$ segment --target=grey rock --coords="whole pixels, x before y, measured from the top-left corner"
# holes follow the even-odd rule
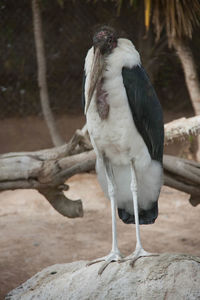
[[[200,299],[200,257],[196,257],[182,254],[170,254],[166,253],[161,255],[137,259],[133,267],[130,266],[130,262],[119,263],[113,262],[105,269],[102,275],[98,275],[98,271],[102,263],[94,264],[90,266],[86,266],[87,262],[81,261],[65,264],[59,264],[48,267],[41,271],[17,288],[13,290],[6,296],[6,300],[77,300],[99,300],[103,299],[126,300],[134,299],[141,300],[195,300]]]

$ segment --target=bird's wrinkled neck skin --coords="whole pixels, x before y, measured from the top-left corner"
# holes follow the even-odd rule
[[[103,26],[94,34],[93,39],[93,44],[94,54],[91,68],[90,73],[90,84],[88,94],[88,99],[86,106],[85,113],[87,113],[89,107],[93,97],[94,91],[96,90],[98,95],[97,104],[97,110],[101,119],[105,119],[107,117],[109,109],[108,105],[106,101],[107,96],[106,91],[103,90],[103,71],[105,70],[105,66],[106,58],[112,53],[113,49],[117,47],[117,35],[116,31],[112,28],[108,26]]]
[[[98,80],[96,91],[96,101],[97,111],[101,120],[103,120],[107,119],[109,112],[109,107],[110,109],[108,102],[108,94],[104,88],[103,89],[104,78],[100,78],[102,79],[99,82]]]

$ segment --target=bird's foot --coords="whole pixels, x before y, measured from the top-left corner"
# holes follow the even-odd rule
[[[107,266],[112,262],[120,262],[122,261],[124,256],[121,254],[119,250],[117,251],[112,251],[106,256],[99,258],[88,263],[87,266],[91,266],[90,265],[104,261],[104,263],[100,268],[98,272],[98,275],[101,275]]]
[[[136,249],[132,254],[128,256],[124,259],[122,260],[123,261],[121,262],[130,260],[130,265],[133,267],[135,263],[139,258],[143,257],[158,256],[160,255],[157,253],[151,253],[146,251],[142,248],[138,248],[138,250],[136,247]]]

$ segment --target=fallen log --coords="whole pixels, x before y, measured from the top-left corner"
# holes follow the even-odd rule
[[[90,142],[85,128],[82,130],[77,130],[69,143],[56,148],[48,149],[32,152],[7,153],[0,156],[0,191],[12,189],[36,189],[45,196],[52,206],[61,214],[68,217],[79,217],[83,216],[83,210],[81,200],[72,201],[65,196],[63,192],[69,187],[65,184],[66,180],[77,173],[90,171],[94,169],[96,158]],[[164,155],[164,183],[169,186],[185,192],[191,195],[190,199],[191,205],[197,205],[200,201],[200,164],[193,161],[185,160],[180,158]],[[200,127],[200,117],[194,117],[189,119],[181,118],[165,125],[165,143],[171,142],[174,139],[181,138],[189,134],[195,135],[199,133]],[[188,128],[181,128],[180,123]]]
[[[77,130],[71,139],[68,144],[53,148],[30,152],[25,152],[9,153],[0,155],[0,191],[18,189],[37,189],[50,203],[59,213],[70,218],[81,217],[83,216],[82,200],[71,200],[65,196],[63,192],[69,188],[65,183],[67,179],[77,173],[94,169],[95,159],[91,162],[91,158],[93,158],[94,154],[88,159],[89,152],[85,151],[92,149],[92,147],[88,137],[86,126],[81,130]]]
[[[0,190],[20,189],[36,189],[45,196],[52,206],[63,215],[69,217],[79,217],[83,216],[82,202],[79,200],[73,201],[67,198],[62,192],[68,189],[68,187],[65,183],[66,180],[77,173],[89,171],[94,168],[95,160],[95,156],[94,151],[89,151],[66,157],[48,160],[42,160],[39,156],[31,154],[12,155],[12,154],[0,156]]]
[[[6,156],[0,158],[0,167],[1,171],[0,176],[0,190],[5,190],[22,188],[26,188],[36,189],[45,196],[55,209],[59,210],[60,213],[66,216],[71,217],[82,215],[80,200],[72,201],[64,196],[63,191],[67,190],[66,180],[78,173],[94,170],[96,157],[94,151],[92,150],[86,152],[66,157],[53,160],[40,160],[35,156],[29,156],[28,154],[20,156],[19,155],[7,158]],[[185,192],[191,195],[190,199],[191,205],[197,205],[200,201],[200,163],[168,155],[164,155],[164,159],[163,163],[164,167],[164,184]],[[62,210],[58,204],[59,200],[63,203]],[[75,212],[73,213],[72,205],[74,208]],[[70,212],[68,216],[68,209],[70,209]]]
[[[200,202],[200,163],[190,160],[188,160],[172,156],[166,155],[164,155],[163,166],[164,164],[164,184],[171,187],[187,193],[190,194],[190,200],[189,198],[190,203],[194,206],[198,205]]]
[[[166,145],[173,142],[177,140],[182,140],[188,137],[189,136],[196,136],[200,134],[200,116],[196,116],[194,117],[188,118],[184,118],[184,117],[165,124],[165,145]]]

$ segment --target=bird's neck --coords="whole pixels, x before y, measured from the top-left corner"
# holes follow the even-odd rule
[[[102,78],[98,81],[96,91],[96,97],[97,111],[101,119],[103,120],[108,118],[109,111],[108,96],[108,95],[105,89],[103,89],[103,85],[104,79]]]

